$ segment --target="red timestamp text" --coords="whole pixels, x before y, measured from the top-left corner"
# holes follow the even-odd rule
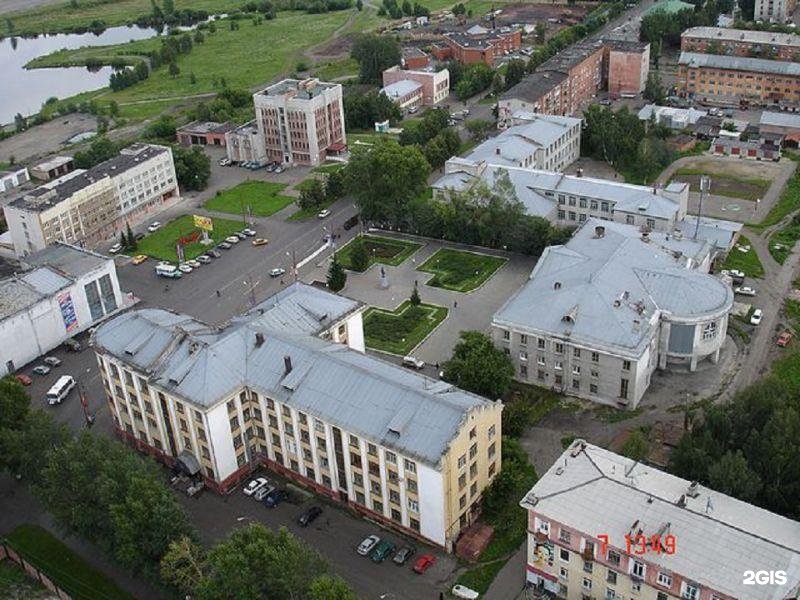
[[[646,536],[641,534],[639,535],[625,535],[625,550],[627,554],[640,555],[652,553],[672,555],[676,553],[677,549],[677,538],[673,534]],[[597,536],[601,543],[600,548],[600,553],[604,556],[610,542],[610,537],[606,534],[601,534]]]

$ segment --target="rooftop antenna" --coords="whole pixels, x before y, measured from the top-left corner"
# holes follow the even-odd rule
[[[714,509],[712,499],[710,495],[709,495],[707,499],[706,509],[705,510],[706,514],[709,514]]]
[[[703,201],[705,197],[710,191],[711,183],[711,178],[703,174],[700,179],[700,192],[699,207],[696,224],[694,235],[694,239],[696,240],[699,232],[700,219],[702,214]]]

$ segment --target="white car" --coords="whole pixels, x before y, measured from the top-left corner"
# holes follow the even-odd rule
[[[405,356],[402,361],[403,366],[419,370],[425,367],[425,362],[415,357],[411,356]]]
[[[230,158],[229,160],[226,156],[225,158],[223,158],[219,161],[219,165],[224,167],[225,166],[229,166],[231,163]]]
[[[213,260],[208,256],[204,254],[203,254],[199,256],[195,259],[201,264],[210,264]]]
[[[201,267],[201,263],[198,260],[192,259],[186,261],[187,266],[188,265],[194,269]]]
[[[122,245],[119,243],[117,243],[110,248],[109,251],[110,254],[116,254],[122,251]]]
[[[60,366],[62,362],[59,358],[50,356],[43,358],[43,362],[47,365],[51,367],[56,367]]]
[[[452,595],[458,598],[462,598],[468,600],[477,600],[479,597],[479,593],[476,591],[459,584],[458,584],[453,587],[451,591]]]
[[[368,555],[371,550],[380,542],[380,538],[373,534],[364,539],[359,545],[357,549],[358,554],[364,556]]]
[[[189,264],[185,263],[181,263],[178,267],[179,271],[183,273],[191,273],[193,269],[192,268]]]
[[[269,484],[268,480],[264,477],[259,477],[252,480],[244,487],[243,492],[247,496],[251,496],[261,489],[265,487]]]
[[[733,291],[737,294],[748,296],[756,296],[756,290],[751,287],[738,287]]]
[[[730,269],[732,270],[722,270],[721,273],[727,275],[728,275],[733,278],[743,278],[746,276],[745,275],[742,271],[734,269]]]
[[[257,501],[261,501],[271,492],[275,490],[275,486],[267,485],[262,487],[255,492],[252,497]]]
[[[225,238],[226,239],[224,240],[230,244],[238,244],[240,240],[238,236],[234,235],[232,235]]]
[[[248,237],[253,237],[256,235],[256,231],[253,230],[249,228],[246,228],[241,231],[241,233]]]
[[[763,317],[763,311],[760,309],[755,309],[750,319],[750,323],[753,325],[759,325]]]
[[[323,209],[323,210],[319,212],[317,216],[319,219],[323,219],[327,217],[331,214],[331,211],[327,209]]]
[[[281,268],[275,268],[270,270],[269,275],[274,278],[277,277],[281,276],[285,273],[285,269]]]
[[[161,228],[161,223],[157,221],[149,225],[147,229],[151,233],[156,231]]]

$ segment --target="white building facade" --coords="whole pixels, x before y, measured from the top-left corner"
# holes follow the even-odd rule
[[[255,119],[225,134],[227,156],[229,160],[235,163],[254,162],[259,162],[266,159],[266,150],[263,137],[260,134]]]
[[[26,167],[16,168],[4,171],[0,171],[0,193],[8,192],[14,188],[30,181],[30,175]]]

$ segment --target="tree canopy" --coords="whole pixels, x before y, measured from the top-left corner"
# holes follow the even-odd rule
[[[460,340],[454,348],[452,357],[444,365],[444,378],[448,381],[465,390],[493,399],[499,398],[507,392],[514,374],[514,368],[508,356],[500,349],[496,347],[488,336],[478,331],[461,331]]]
[[[383,70],[400,63],[401,55],[400,46],[392,36],[380,36],[372,34],[361,34],[356,39],[353,45],[350,56],[359,63],[359,78],[362,83],[369,83],[380,84]]]
[[[202,190],[206,188],[211,174],[210,159],[200,147],[194,147],[189,150],[177,145],[172,147],[174,161],[177,180],[181,187],[187,190]]]

